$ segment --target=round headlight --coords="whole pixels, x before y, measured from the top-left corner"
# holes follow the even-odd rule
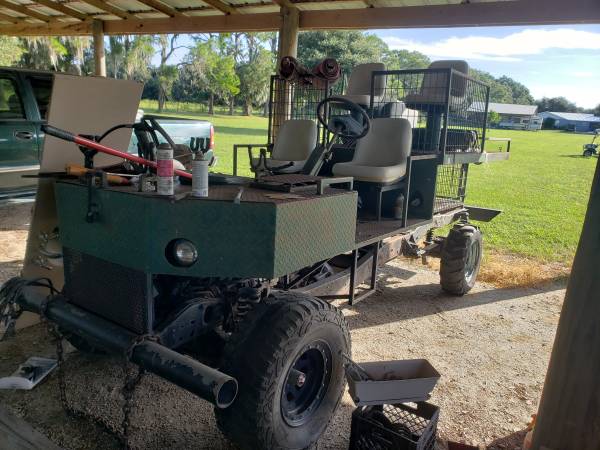
[[[188,267],[194,264],[198,258],[198,253],[196,247],[191,241],[184,239],[177,239],[170,242],[166,250],[166,254],[167,258],[171,264],[181,267]]]

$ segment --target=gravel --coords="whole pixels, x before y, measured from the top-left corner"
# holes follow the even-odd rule
[[[352,307],[340,304],[352,330],[353,358],[358,362],[367,361],[420,358],[427,358],[442,375],[430,401],[442,408],[438,429],[439,449],[449,439],[491,449],[518,449],[522,441],[526,424],[537,408],[564,294],[564,285],[555,283],[539,288],[500,288],[481,283],[465,297],[452,297],[441,293],[437,272],[400,258],[381,269],[378,293]],[[135,407],[132,417],[132,447],[138,449],[233,449],[216,428],[211,405],[155,376],[147,375],[135,393]],[[86,421],[68,418],[60,407],[56,377],[55,374],[31,391],[0,391],[0,402],[64,448],[76,450],[117,449],[119,444],[113,435]],[[119,360],[107,357],[90,357],[71,350],[67,360],[68,398],[78,408],[101,417],[116,427],[120,424],[120,388],[124,375]],[[29,205],[0,208],[0,282],[18,273],[24,254]],[[14,339],[0,343],[0,376],[8,375],[29,356],[53,356],[54,348],[44,327],[39,325],[20,331]],[[346,449],[348,445],[350,418],[354,406],[347,392],[334,420],[318,444],[320,449]]]

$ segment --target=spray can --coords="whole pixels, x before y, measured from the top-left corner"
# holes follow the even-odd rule
[[[209,161],[201,159],[195,159],[192,163],[192,196],[197,197],[208,197],[208,191],[209,187],[208,183],[209,179],[209,174],[208,170],[209,166]]]
[[[156,152],[157,172],[157,194],[169,196],[174,194],[174,175],[173,154],[173,150],[169,144],[160,144],[157,148]]]

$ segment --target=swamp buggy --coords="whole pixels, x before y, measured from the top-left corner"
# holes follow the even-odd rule
[[[104,171],[93,168],[94,151],[114,151],[93,139],[46,126],[46,133],[78,144],[86,156],[87,173],[79,178],[50,173],[58,214],[59,230],[48,230],[39,244],[39,261],[54,277],[54,286],[45,279],[13,279],[6,283],[0,295],[0,320],[10,328],[23,310],[40,314],[79,350],[92,353],[121,353],[131,362],[213,403],[219,428],[231,440],[244,449],[302,449],[311,447],[325,430],[338,405],[345,387],[344,362],[351,354],[349,329],[342,312],[329,301],[346,298],[350,306],[375,292],[378,268],[400,255],[441,257],[441,286],[447,293],[463,295],[474,286],[482,255],[481,232],[470,220],[491,220],[500,211],[464,206],[469,164],[508,158],[508,152],[487,153],[484,149],[489,88],[468,76],[465,63],[445,62],[424,70],[371,71],[368,104],[357,104],[350,96],[338,95],[339,86],[295,84],[275,76],[271,82],[268,145],[238,145],[234,151],[247,148],[255,178],[211,174],[208,198],[193,198],[186,182],[176,186],[174,196],[166,197],[131,186],[111,185]],[[133,127],[140,143],[140,157],[110,172],[144,173],[159,141],[160,126]],[[433,229],[453,224],[447,237],[434,236]],[[124,406],[123,431],[126,437],[129,408]],[[53,239],[59,239],[58,251],[48,248]],[[190,176],[181,170],[182,182]]]

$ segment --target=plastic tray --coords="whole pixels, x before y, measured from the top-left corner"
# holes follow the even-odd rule
[[[369,375],[370,380],[360,380],[355,378],[347,371],[350,394],[357,406],[391,404],[425,401],[441,376],[432,365],[425,359],[415,359],[413,360],[405,360],[362,363],[358,365]]]

